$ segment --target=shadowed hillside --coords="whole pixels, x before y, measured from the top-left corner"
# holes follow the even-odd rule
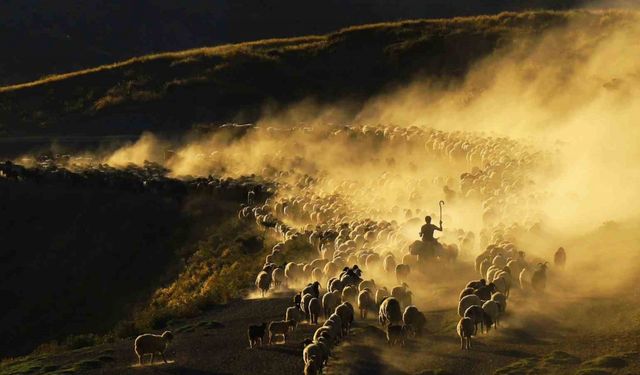
[[[0,62],[0,84],[30,81],[46,75],[66,72],[113,62],[145,54],[261,39],[325,33],[351,25],[407,19],[464,16],[531,9],[563,9],[581,3],[577,0],[407,0],[347,1],[327,0],[302,2],[289,0],[272,1],[250,0],[239,1],[217,0],[139,0],[134,2],[123,0],[72,1],[68,0],[5,0],[0,5],[0,44],[11,47],[11,51]]]
[[[21,135],[81,135],[135,134],[145,130],[172,132],[186,130],[195,122],[254,121],[266,103],[285,104],[311,97],[325,103],[347,98],[356,106],[364,99],[395,85],[406,82],[418,75],[440,79],[463,76],[473,63],[523,36],[535,35],[568,22],[583,22],[595,29],[612,22],[632,21],[634,17],[622,12],[575,12],[506,13],[501,15],[443,20],[427,20],[380,24],[349,28],[327,35],[263,41],[147,56],[25,84],[0,88],[0,134],[5,137]]]

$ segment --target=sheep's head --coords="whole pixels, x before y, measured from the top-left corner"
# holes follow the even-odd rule
[[[313,343],[313,340],[309,338],[305,338],[307,339],[304,339],[302,343],[303,345],[303,347],[305,347]]]
[[[164,339],[169,342],[173,340],[174,336],[171,331],[166,331],[160,336]]]
[[[486,280],[484,279],[480,279],[480,284],[484,286],[486,285]]]

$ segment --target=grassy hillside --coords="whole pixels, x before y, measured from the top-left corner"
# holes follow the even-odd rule
[[[578,4],[579,0],[406,0],[400,2],[393,0],[360,1],[356,0],[322,0],[301,2],[293,0],[266,1],[258,0],[192,0],[185,2],[178,0],[97,0],[87,1],[59,0],[4,0],[0,5],[0,45],[12,47],[0,61],[0,84],[5,84],[30,81],[46,75],[68,72],[152,53],[278,37],[288,37],[311,34],[321,34],[352,25],[407,19],[464,16],[530,9],[563,9]]]
[[[218,303],[239,293],[254,280],[253,269],[248,277],[238,271],[228,281],[202,293],[200,302],[187,295],[192,290],[184,286],[171,286],[182,279],[177,275],[183,272],[192,280],[201,277],[223,278],[219,273],[223,268],[244,257],[243,265],[255,268],[262,258],[246,252],[263,250],[249,247],[244,236],[251,238],[253,226],[237,220],[236,213],[250,186],[257,186],[246,179],[242,185],[213,181],[208,191],[195,191],[195,184],[161,177],[153,167],[102,170],[90,169],[75,172],[54,168],[19,169],[19,175],[8,174],[4,162],[0,169],[0,193],[5,198],[0,204],[0,272],[3,276],[0,294],[4,307],[0,313],[0,358],[28,353],[43,342],[59,342],[52,346],[73,349],[102,340],[90,334],[111,333],[110,337],[127,337],[143,330],[162,328],[171,317],[195,311],[206,302]],[[162,299],[152,294],[168,284],[174,292]],[[168,308],[172,298],[184,301],[178,308]],[[228,249],[233,253],[226,259],[219,259],[217,255]],[[207,256],[207,268],[202,270],[203,254]],[[200,274],[189,271],[198,267]]]
[[[387,87],[405,82],[418,75],[434,77],[461,77],[473,63],[512,41],[515,35],[536,34],[576,19],[593,24],[594,29],[601,26],[601,21],[614,22],[625,17],[623,13],[610,17],[597,12],[560,12],[505,13],[500,15],[442,20],[424,20],[353,27],[330,34],[289,39],[277,39],[145,56],[114,64],[57,76],[25,84],[0,88],[0,136],[83,134],[87,135],[134,134],[144,130],[169,131],[185,130],[195,122],[214,121],[251,121],[257,117],[262,106],[267,102],[284,104],[311,96],[323,102],[346,98],[356,101],[372,95]]]

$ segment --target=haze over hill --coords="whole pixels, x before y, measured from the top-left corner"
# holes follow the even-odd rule
[[[362,1],[354,0],[343,1],[335,0],[305,1],[284,0],[274,1],[250,0],[237,1],[221,0],[140,0],[136,1],[118,0],[75,1],[70,0],[4,0],[0,6],[0,44],[6,49],[0,65],[0,85],[30,81],[50,74],[67,72],[104,64],[146,54],[268,38],[327,33],[343,27],[360,24],[407,19],[465,16],[531,9],[565,9],[583,1],[579,0],[391,0]]]

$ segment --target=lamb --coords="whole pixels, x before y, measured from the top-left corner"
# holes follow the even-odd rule
[[[403,314],[403,322],[405,327],[415,336],[421,335],[424,326],[426,322],[426,319],[423,313],[418,310],[416,306],[412,305],[406,307]]]
[[[481,306],[482,304],[481,299],[476,295],[470,295],[462,298],[459,302],[458,309],[458,313],[460,317],[464,317],[464,312],[470,307],[475,305],[476,306]]]
[[[400,304],[396,298],[392,297],[388,297],[382,301],[379,310],[379,321],[380,325],[384,325],[387,323],[393,324],[396,323],[400,323],[402,320],[402,313],[401,309]]]
[[[376,291],[376,295],[375,297],[377,306],[378,305],[380,305],[385,298],[389,297],[389,293],[386,287],[384,287],[379,289]]]
[[[149,364],[153,364],[155,353],[159,354],[165,363],[167,363],[164,354],[169,344],[173,339],[173,334],[169,331],[165,331],[162,335],[146,334],[141,335],[136,338],[134,344],[134,348],[139,360],[139,365],[142,365],[142,357],[147,354],[151,355]]]
[[[341,302],[341,295],[340,291],[336,291],[330,292],[324,294],[322,301],[323,311],[325,319],[327,319]]]
[[[266,292],[269,290],[271,282],[271,274],[265,271],[261,271],[258,275],[256,279],[255,284],[258,289],[260,289],[262,297],[265,297]]]
[[[285,315],[285,320],[289,321],[290,320],[294,321],[296,322],[296,326],[292,327],[294,331],[298,323],[305,319],[304,318],[304,314],[300,308],[299,306],[292,306],[287,308]]]
[[[264,335],[268,324],[263,322],[261,325],[250,325],[248,328],[248,336],[251,349],[252,348],[258,345],[262,346],[263,342]]]
[[[372,294],[368,288],[366,288],[360,292],[357,298],[357,304],[360,311],[360,315],[361,319],[367,319],[367,314],[370,309],[375,308],[375,305],[373,299]]]
[[[399,283],[405,282],[407,280],[408,276],[410,273],[410,266],[407,264],[398,264],[396,267],[395,271],[397,280]]]
[[[400,343],[401,347],[405,345],[406,331],[406,327],[399,325],[392,325],[390,324],[387,328],[386,333],[387,341],[390,346]]]
[[[286,343],[287,336],[292,327],[296,327],[296,321],[292,320],[288,320],[284,321],[271,321],[268,327],[269,333],[269,344],[272,344],[276,336],[283,336],[283,342]]]
[[[489,317],[497,329],[499,322],[500,308],[499,304],[495,301],[491,300],[487,300],[482,306],[482,308]],[[488,331],[491,325],[492,324],[488,324],[487,329]]]
[[[318,318],[322,311],[321,301],[317,298],[312,298],[309,303],[309,311],[310,319],[312,324],[318,324]]]
[[[460,319],[460,320],[457,326],[457,332],[460,338],[461,342],[461,349],[470,349],[472,345],[471,344],[471,338],[474,333],[475,326],[471,318],[464,317]]]

